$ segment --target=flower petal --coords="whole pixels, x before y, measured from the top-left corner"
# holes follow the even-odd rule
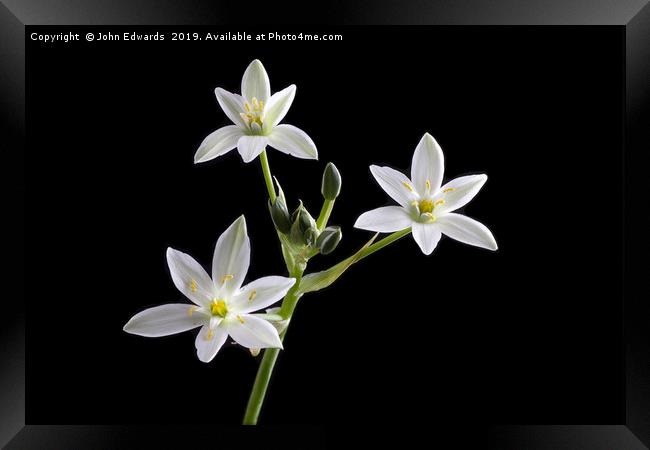
[[[228,332],[237,343],[248,348],[264,348],[273,347],[282,348],[282,344],[278,332],[275,327],[265,320],[247,314],[243,314],[238,317],[239,320],[235,320],[228,324]]]
[[[232,308],[240,313],[248,313],[265,308],[275,303],[284,297],[289,289],[295,284],[296,279],[279,276],[268,276],[256,280],[243,287],[239,293],[232,298]]]
[[[269,131],[279,123],[280,123],[288,111],[295,97],[296,85],[290,85],[290,86],[281,91],[277,92],[271,96],[265,108],[264,122],[263,122],[265,130]]]
[[[417,195],[414,191],[410,181],[405,175],[398,171],[389,167],[383,167],[372,165],[370,168],[371,173],[382,188],[386,193],[403,207],[408,208],[411,202],[417,199]]]
[[[425,193],[427,190],[427,179],[429,182],[429,191],[433,194],[439,190],[442,182],[444,171],[444,157],[441,148],[435,140],[429,133],[425,133],[417,146],[412,158],[411,177],[416,189],[420,193]]]
[[[202,314],[190,314],[195,306],[187,304],[167,304],[147,309],[133,316],[124,326],[123,330],[128,333],[147,337],[158,337],[170,335],[193,329],[206,323],[207,317]]]
[[[449,213],[437,219],[436,223],[442,233],[454,239],[467,244],[472,245],[491,250],[497,250],[498,247],[495,238],[487,227],[479,222],[466,216],[454,213]]]
[[[221,88],[215,88],[215,94],[219,104],[226,115],[234,124],[246,129],[246,125],[240,115],[244,112],[244,100],[240,95],[231,93]]]
[[[250,63],[245,72],[242,79],[241,89],[242,95],[249,103],[254,97],[259,101],[267,102],[270,96],[270,83],[268,75],[261,62],[256,59]]]
[[[396,206],[388,206],[374,209],[363,213],[357,220],[354,225],[355,228],[378,232],[393,232],[405,229],[411,226],[412,220],[409,215],[402,207]]]
[[[414,239],[425,255],[431,254],[436,247],[441,237],[441,231],[433,224],[413,223],[412,228],[412,232]]]
[[[209,305],[214,293],[214,284],[207,273],[200,264],[189,255],[169,247],[167,250],[166,256],[172,280],[177,289],[193,302],[200,306],[204,306]]]
[[[269,144],[276,149],[284,153],[303,159],[318,159],[318,154],[316,146],[310,137],[303,131],[292,125],[283,124],[275,127],[268,136]]]
[[[225,342],[228,336],[227,329],[222,323],[218,326],[215,326],[211,329],[210,326],[203,326],[195,340],[195,346],[197,350],[197,355],[200,361],[207,363],[211,361],[214,358]]]
[[[264,150],[266,145],[268,141],[267,137],[261,136],[243,136],[238,140],[237,147],[239,152],[244,162],[247,163],[253,160]]]
[[[242,215],[236,220],[230,226],[219,238],[215,247],[212,266],[212,278],[214,282],[219,288],[220,293],[231,294],[237,291],[242,284],[249,267],[250,257],[250,243],[247,231],[245,217]]]
[[[194,157],[194,162],[199,163],[208,161],[224,154],[236,147],[239,139],[243,134],[243,130],[239,127],[235,125],[229,125],[216,130],[207,136],[200,145]]]
[[[443,186],[436,198],[444,200],[443,204],[437,207],[436,211],[438,214],[451,212],[467,204],[479,191],[485,183],[487,179],[487,175],[482,174],[480,175],[475,175],[459,177],[450,181]]]

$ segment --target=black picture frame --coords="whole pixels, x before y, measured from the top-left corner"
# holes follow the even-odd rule
[[[650,311],[645,280],[649,264],[644,256],[650,242],[646,230],[650,228],[650,215],[646,212],[648,188],[643,157],[650,147],[650,8],[646,0],[597,2],[533,0],[522,2],[509,0],[497,2],[468,1],[456,6],[451,2],[407,2],[387,1],[373,2],[372,10],[357,2],[332,2],[331,7],[321,4],[317,13],[298,10],[291,11],[260,6],[255,23],[301,23],[387,25],[391,24],[428,25],[535,25],[543,26],[574,25],[617,27],[625,36],[625,87],[625,125],[625,200],[624,235],[615,238],[622,239],[625,251],[624,293],[625,367],[625,423],[604,425],[505,425],[490,427],[479,439],[482,448],[509,449],[643,449],[650,445],[650,338],[648,322]],[[37,425],[25,423],[25,316],[22,302],[25,260],[24,209],[25,174],[23,157],[25,139],[25,25],[81,25],[102,24],[119,25],[230,24],[243,22],[242,6],[234,2],[158,2],[150,0],[108,2],[99,0],[80,2],[61,0],[48,2],[30,1],[5,1],[0,7],[0,79],[3,100],[2,115],[3,141],[2,188],[5,217],[5,244],[11,264],[5,273],[5,300],[0,321],[0,338],[3,342],[0,372],[0,444],[11,448],[121,448],[137,446],[136,442],[159,442],[172,449],[175,435],[192,436],[186,448],[200,447],[211,438],[211,431],[184,427]],[[303,428],[293,435],[309,448],[325,447],[326,441],[318,430]],[[245,441],[250,437],[283,440],[284,430],[262,428],[244,435],[240,430],[230,429],[232,435]]]

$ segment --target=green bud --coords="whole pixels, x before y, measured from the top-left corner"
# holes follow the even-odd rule
[[[290,236],[293,243],[300,245],[311,245],[314,243],[317,236],[317,228],[314,220],[307,210],[306,211],[301,201],[299,206],[293,213],[291,217],[292,222]]]
[[[291,221],[289,213],[283,197],[277,196],[271,207],[271,216],[274,223],[276,227],[281,233],[286,234],[291,230]]]
[[[317,247],[319,248],[321,254],[326,255],[332,252],[336,248],[340,241],[342,237],[342,233],[340,227],[336,226],[326,227],[321,233],[316,242]]]
[[[328,200],[333,200],[337,198],[340,192],[341,188],[341,176],[337,168],[333,163],[329,162],[326,166],[323,175],[322,180],[321,191],[324,198]]]

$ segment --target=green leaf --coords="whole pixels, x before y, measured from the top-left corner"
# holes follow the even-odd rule
[[[330,285],[335,281],[353,264],[361,258],[361,253],[372,244],[378,235],[376,233],[364,246],[359,249],[356,253],[335,265],[323,271],[310,274],[303,276],[298,291],[299,295],[320,290]]]

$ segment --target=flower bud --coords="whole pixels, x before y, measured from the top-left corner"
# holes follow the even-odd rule
[[[294,244],[303,245],[312,245],[315,241],[318,234],[316,224],[314,220],[307,210],[306,210],[301,202],[298,208],[293,213],[291,217],[292,222],[291,229],[291,239]]]
[[[342,237],[342,233],[340,227],[336,226],[331,226],[333,227],[328,227],[323,230],[317,240],[316,244],[320,250],[321,254],[326,255],[332,252],[336,248],[340,241]]]
[[[283,197],[277,196],[271,207],[271,216],[274,223],[276,227],[281,233],[286,234],[290,232],[291,226],[291,219],[286,205]]]
[[[329,162],[326,166],[323,175],[322,180],[321,191],[324,198],[328,200],[333,200],[337,198],[340,192],[341,186],[341,176],[337,168],[333,163]]]

